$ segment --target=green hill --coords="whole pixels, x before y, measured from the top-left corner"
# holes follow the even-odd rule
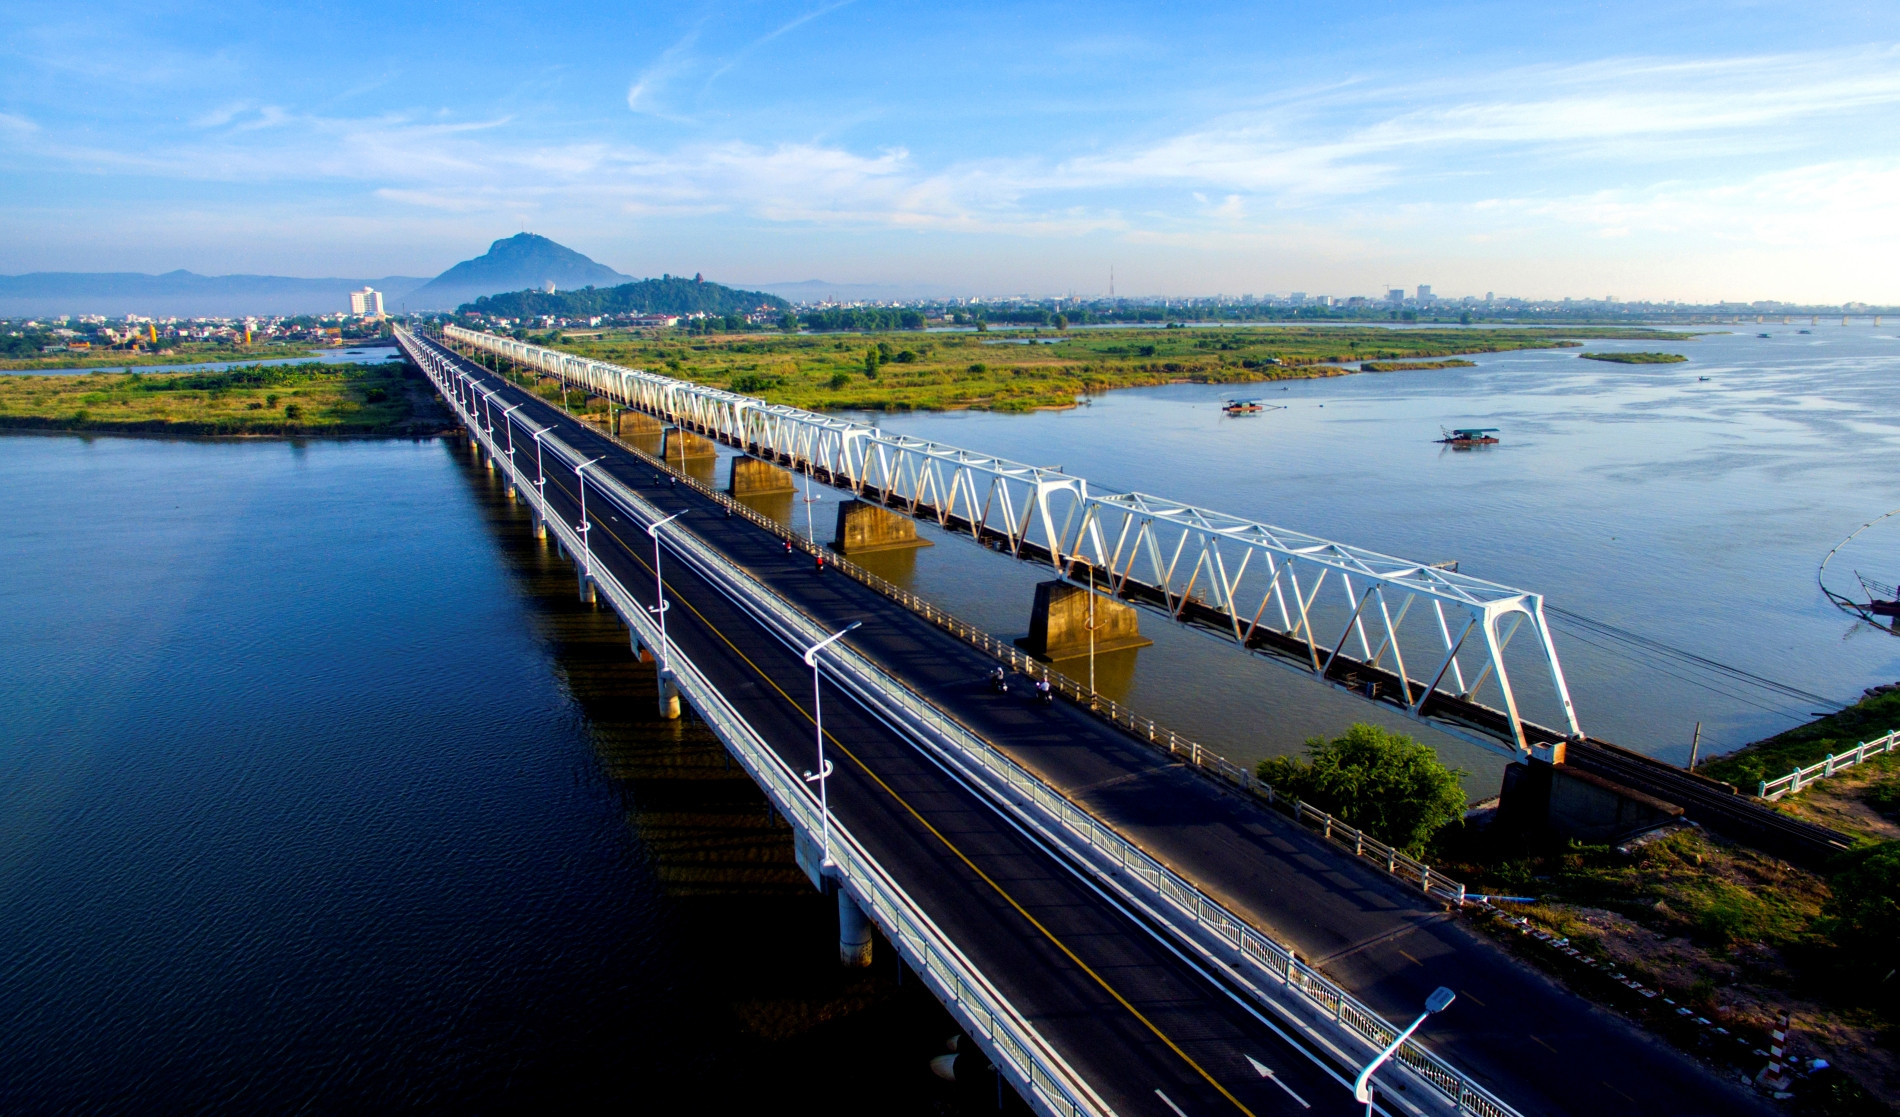
[[[606,288],[589,287],[552,293],[526,290],[482,297],[459,307],[459,312],[513,318],[532,318],[544,315],[569,318],[631,314],[745,314],[764,309],[789,310],[789,302],[763,292],[738,290],[695,277],[664,276]]]

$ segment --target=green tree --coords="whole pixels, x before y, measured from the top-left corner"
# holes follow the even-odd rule
[[[865,376],[875,378],[880,365],[883,361],[884,356],[877,347],[867,348],[863,360]]]
[[[1299,798],[1408,853],[1419,854],[1439,828],[1462,818],[1467,802],[1461,781],[1466,772],[1446,767],[1429,747],[1408,736],[1365,723],[1355,723],[1342,735],[1331,740],[1313,736],[1306,741],[1307,758],[1279,757],[1261,761],[1256,774],[1281,794]]]
[[[1059,313],[1055,316],[1053,322],[1054,328],[1059,331],[1067,330],[1069,324],[1069,320],[1065,314]]]

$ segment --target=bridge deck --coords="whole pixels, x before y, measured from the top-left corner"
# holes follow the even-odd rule
[[[1337,852],[1289,820],[1224,792],[1079,709],[993,693],[983,680],[993,664],[974,649],[861,584],[815,571],[805,555],[787,556],[777,537],[715,506],[612,439],[465,361],[537,425],[548,425],[627,486],[664,508],[693,510],[682,523],[824,626],[864,622],[848,641],[925,697],[1305,957],[1389,1018],[1407,1016],[1440,983],[1458,989],[1465,1005],[1435,1028],[1428,1044],[1526,1113],[1705,1113],[1762,1111],[1761,1104],[1661,1042],[1564,990],[1398,882]],[[1120,1112],[1170,1114],[1155,1089],[1192,1114],[1232,1111],[1236,1099],[1258,1114],[1299,1108],[1246,1063],[1248,1053],[1272,1066],[1314,1106],[1330,1109],[1350,1094],[1218,987],[885,726],[827,688],[826,727],[849,752],[831,786],[834,809],[995,981]],[[729,694],[793,765],[811,768],[810,675],[794,654],[676,563],[668,566],[669,629],[697,662],[730,682]],[[651,595],[651,544],[644,532],[595,509],[594,555],[631,587]],[[576,516],[573,474],[550,470],[549,496]]]

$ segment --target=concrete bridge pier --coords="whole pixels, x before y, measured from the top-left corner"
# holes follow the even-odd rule
[[[875,504],[853,499],[842,502],[839,507],[833,550],[846,554],[931,546],[931,542],[918,536],[915,522],[909,517]]]
[[[669,672],[656,666],[656,674],[658,698],[658,712],[661,717],[668,720],[678,719],[681,715],[681,701],[677,687]]]
[[[591,605],[597,605],[598,601],[597,591],[595,583],[586,573],[577,571],[579,597],[582,602]]]
[[[1051,661],[1087,656],[1092,648],[1096,654],[1151,645],[1151,641],[1140,635],[1137,610],[1124,602],[1067,581],[1058,580],[1038,583],[1028,636],[1017,642],[1033,656]],[[1091,643],[1091,617],[1094,637]]]
[[[738,456],[732,459],[728,492],[736,498],[795,493],[795,487],[791,474],[769,462],[753,457]]]
[[[872,960],[872,938],[870,922],[862,910],[843,887],[837,887],[839,927],[839,941],[840,961],[843,966],[858,968],[868,967]]]
[[[683,467],[689,462],[712,460],[717,456],[716,444],[711,440],[679,427],[666,427],[662,459],[670,466]]]
[[[548,532],[545,519],[537,513],[532,516],[533,532],[536,539],[544,543],[548,538]]]

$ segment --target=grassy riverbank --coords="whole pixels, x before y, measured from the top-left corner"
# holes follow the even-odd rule
[[[1374,361],[1361,363],[1360,370],[1364,372],[1385,372],[1444,369],[1449,368],[1476,367],[1475,362],[1455,358],[1446,360],[1432,361]]]
[[[188,373],[94,373],[52,376],[0,375],[0,429],[79,431],[225,436],[355,436],[428,434],[443,428],[448,422],[425,382],[407,374],[404,364],[306,364]]]
[[[1583,359],[1606,362],[1637,365],[1682,363],[1687,361],[1688,357],[1678,354],[1659,352],[1587,352],[1578,355]]]
[[[1020,411],[1072,406],[1077,396],[1119,388],[1186,382],[1241,384],[1348,374],[1347,363],[1432,360],[1474,353],[1577,346],[1580,338],[1683,340],[1688,334],[1642,329],[1500,329],[1494,330],[1268,327],[1239,329],[1179,328],[931,334],[919,333],[682,336],[621,331],[533,338],[570,352],[812,409],[939,410],[963,408]]]
[[[1746,793],[1752,793],[1760,781],[1782,777],[1796,768],[1818,763],[1831,754],[1836,754],[1900,728],[1900,690],[1867,696],[1845,709],[1755,743],[1699,766],[1698,773],[1733,784]]]
[[[0,359],[0,372],[53,372],[100,368],[153,367],[221,362],[294,359],[311,357],[315,348],[311,342],[271,343],[261,341],[248,346],[223,343],[180,343],[163,351],[102,349]],[[383,342],[351,342],[355,344],[387,344]]]

